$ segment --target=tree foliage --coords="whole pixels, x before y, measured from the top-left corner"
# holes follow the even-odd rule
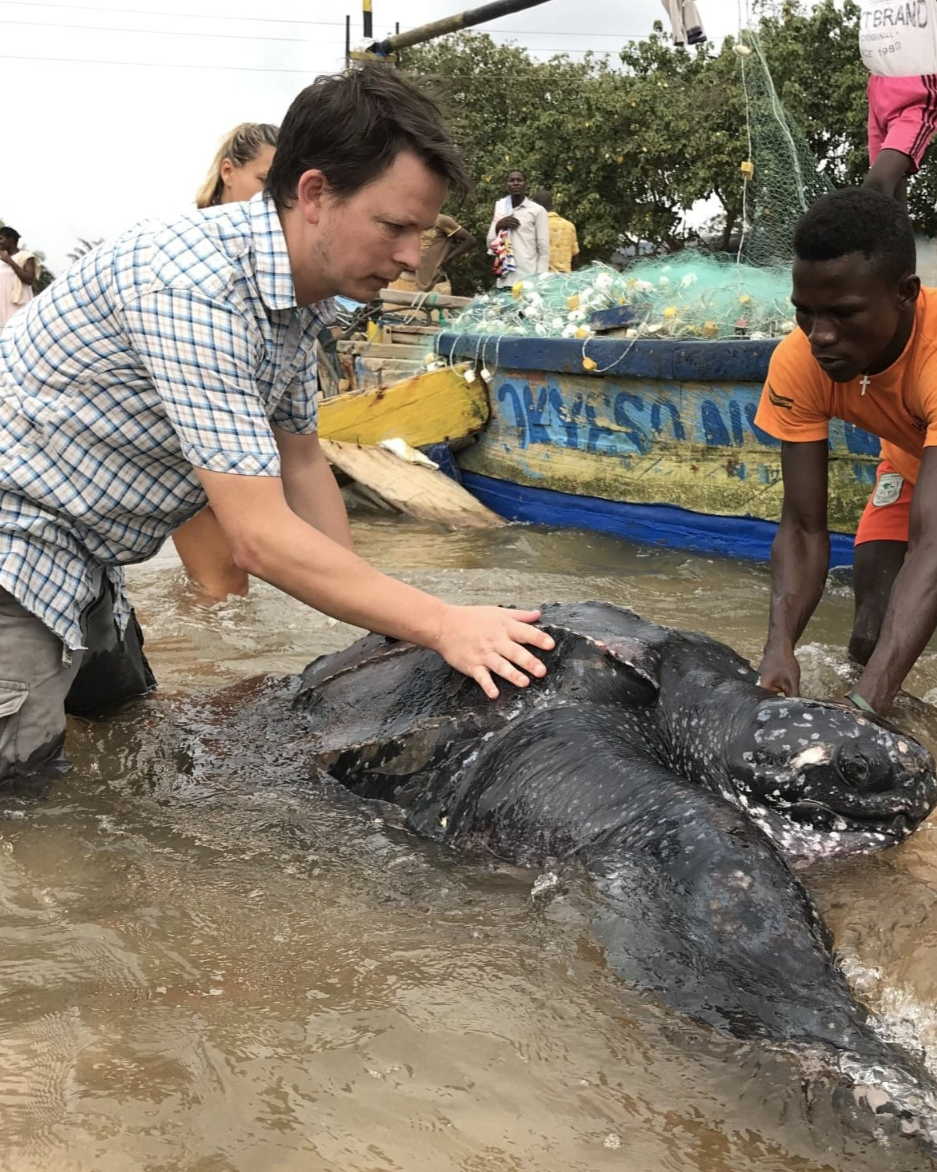
[[[103,237],[92,240],[80,237],[77,243],[71,251],[67,253],[69,260],[76,262],[103,242]]]
[[[540,62],[516,45],[497,44],[485,34],[459,33],[408,51],[402,67],[425,81],[442,98],[478,185],[465,207],[450,210],[483,241],[496,199],[504,194],[507,170],[524,169],[531,189],[551,187],[557,211],[576,222],[585,259],[607,259],[616,247],[643,239],[672,251],[683,247],[694,234],[686,225],[685,210],[703,200],[717,200],[723,247],[741,221],[743,186],[739,164],[749,156],[741,61],[731,37],[721,46],[676,47],[658,23],[651,38],[623,46],[615,69],[605,59],[587,55],[577,62],[562,54]],[[858,6],[849,0],[841,8],[826,0],[809,9],[798,0],[762,9],[755,23],[777,94],[805,136],[819,166],[836,186],[860,181],[866,170],[867,73],[858,53]],[[937,162],[926,161],[908,196],[920,230],[937,232]],[[491,285],[490,261],[481,247],[455,265],[452,275],[460,292]]]

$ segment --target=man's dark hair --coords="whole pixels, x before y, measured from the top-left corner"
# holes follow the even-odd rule
[[[343,75],[321,76],[294,99],[281,126],[273,162],[268,173],[264,191],[279,208],[290,206],[296,195],[299,177],[310,168],[323,171],[335,197],[345,200],[380,176],[403,149],[415,153],[431,171],[443,178],[457,197],[464,197],[472,185],[460,152],[445,128],[440,110],[434,101],[395,70],[383,64],[369,62]]]
[[[542,188],[535,192],[531,197],[533,202],[543,207],[548,211],[552,211],[553,205],[552,192],[548,189]]]
[[[20,238],[20,234],[15,230],[8,226],[0,227],[0,239],[9,239],[15,244],[17,244]]]
[[[842,189],[823,196],[810,207],[797,224],[794,237],[794,252],[803,261],[822,261],[836,259],[854,253],[862,253],[874,268],[889,279],[898,280],[916,271],[916,249],[910,220],[902,205],[892,198],[869,186]]]

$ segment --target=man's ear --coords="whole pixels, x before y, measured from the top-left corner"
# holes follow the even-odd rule
[[[911,275],[901,279],[898,286],[898,308],[903,310],[914,304],[919,295],[921,287],[921,279],[916,275]]]
[[[304,172],[300,177],[297,184],[296,206],[300,209],[301,216],[307,223],[314,224],[318,223],[322,213],[323,203],[330,191],[328,182],[323,172],[318,169],[311,169]]]

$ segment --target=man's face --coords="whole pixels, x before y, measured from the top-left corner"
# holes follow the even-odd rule
[[[918,284],[916,278],[910,277],[897,281],[874,269],[862,253],[852,253],[842,257],[825,261],[794,260],[792,302],[795,308],[797,324],[809,339],[813,355],[821,369],[835,382],[847,382],[870,370],[881,369],[902,322],[904,313],[914,301]]]
[[[507,191],[510,196],[522,196],[526,195],[527,185],[523,172],[517,171],[512,171],[508,174],[507,181]]]
[[[420,239],[422,231],[433,226],[448,192],[445,180],[433,172],[413,152],[401,151],[392,165],[375,180],[344,201],[339,201],[327,193],[323,197],[316,232],[315,255],[309,261],[310,276],[319,281],[323,280],[338,293],[360,301],[372,300],[382,288],[398,278],[403,269],[415,271],[420,263]],[[302,292],[302,274],[294,271],[298,292]]]

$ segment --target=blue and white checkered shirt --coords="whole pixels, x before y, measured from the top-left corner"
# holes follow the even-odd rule
[[[279,476],[279,456],[271,424],[288,431],[310,434],[317,426],[315,339],[332,314],[331,301],[297,308],[285,240],[274,205],[259,195],[248,204],[232,204],[192,213],[169,223],[146,222],[90,252],[10,321],[0,335],[0,583],[72,649],[83,647],[79,618],[104,570],[115,588],[117,622],[122,630],[129,616],[121,566],[153,557],[170,532],[205,506],[206,497],[193,468],[247,475]]]

